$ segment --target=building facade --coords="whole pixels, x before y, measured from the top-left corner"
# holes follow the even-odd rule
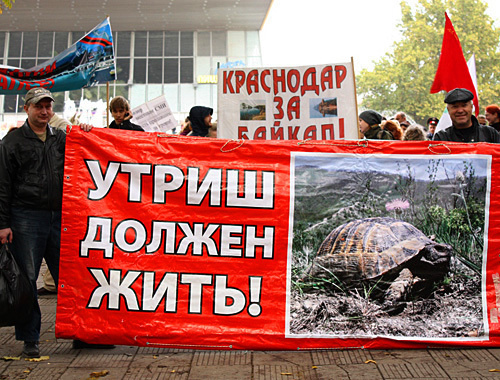
[[[117,75],[117,81],[109,83],[109,98],[119,95],[129,98],[132,108],[164,94],[176,118],[180,122],[188,113],[190,108],[195,105],[211,106],[217,114],[217,72],[220,67],[258,67],[262,66],[259,31],[236,31],[232,30],[216,31],[152,31],[119,31],[113,33]],[[61,32],[39,31],[0,31],[0,62],[5,65],[28,69],[53,57],[73,44],[86,33],[82,31]],[[97,120],[102,120],[102,127],[106,122],[106,114],[105,110],[107,90],[106,84],[93,87],[53,94],[56,98],[54,109],[56,113],[69,119],[74,114],[80,113],[80,121],[96,123],[95,113],[99,114]],[[4,130],[13,124],[25,120],[23,95],[0,95],[0,129]],[[91,120],[89,113],[93,114]]]

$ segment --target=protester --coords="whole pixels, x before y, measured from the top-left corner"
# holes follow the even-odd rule
[[[382,121],[382,116],[374,110],[368,110],[362,112],[359,116],[359,126],[360,132],[364,135],[365,139],[393,140],[393,136],[388,130],[384,130],[379,126]]]
[[[8,245],[17,262],[27,275],[36,294],[36,283],[42,261],[44,257],[57,284],[59,271],[61,216],[65,143],[66,133],[49,125],[49,121],[52,117],[54,97],[46,88],[37,87],[28,91],[25,97],[24,109],[27,114],[27,119],[23,126],[6,135],[0,146],[0,242]],[[24,341],[23,354],[29,357],[40,357],[39,344],[41,321],[41,314],[38,300],[27,322],[15,325],[16,340]],[[87,132],[93,127],[82,123],[81,128]]]
[[[216,138],[217,138],[217,122],[212,122],[210,127],[209,130],[207,137]]]
[[[190,117],[186,117],[184,122],[183,122],[181,126],[181,130],[180,135],[187,136],[192,131],[191,124],[189,118]]]
[[[189,115],[190,123],[191,121],[192,132],[190,136],[194,136],[205,137],[208,135],[209,129],[211,125],[211,121],[213,112],[212,108],[201,106],[195,106],[191,108]]]
[[[500,132],[500,108],[497,104],[493,104],[486,107],[485,119],[486,118],[488,122],[488,125],[494,128],[498,131]]]
[[[493,128],[489,126],[481,126],[476,118],[472,114],[472,101],[474,97],[472,92],[463,88],[456,88],[449,92],[443,101],[447,104],[447,109],[453,125],[437,132],[434,136],[433,140],[438,141],[471,142],[483,142],[500,143],[500,134]]]
[[[428,132],[426,136],[427,140],[432,140],[437,126],[439,122],[439,119],[435,117],[432,117],[427,120],[427,124]]]
[[[407,121],[406,114],[403,112],[398,112],[394,117],[394,119],[398,121],[398,123],[406,122]]]
[[[404,141],[426,141],[427,139],[425,133],[425,131],[423,127],[417,124],[412,124],[414,125],[410,125],[404,133],[403,138]]]
[[[487,120],[485,115],[481,114],[477,116],[478,121],[480,124],[481,125],[487,125]]]
[[[145,131],[141,126],[134,124],[130,121],[133,116],[130,107],[129,102],[122,96],[117,96],[111,100],[110,105],[111,116],[115,119],[110,123],[109,128],[114,129],[130,130],[139,131]]]
[[[403,136],[403,131],[399,124],[396,120],[386,120],[386,121],[382,123],[381,127],[385,130],[389,131],[392,135],[395,140],[402,140]]]

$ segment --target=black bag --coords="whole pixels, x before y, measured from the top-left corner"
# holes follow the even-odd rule
[[[20,268],[6,244],[3,244],[0,249],[0,327],[7,326],[11,326],[26,321],[29,317],[33,309],[36,299],[33,289],[27,276]]]

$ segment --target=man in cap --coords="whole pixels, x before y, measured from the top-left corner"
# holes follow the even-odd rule
[[[24,109],[27,114],[27,119],[23,125],[5,136],[0,147],[0,244],[8,244],[17,262],[27,275],[36,295],[36,283],[43,257],[44,258],[57,284],[58,279],[62,197],[66,132],[49,126],[49,121],[53,115],[52,105],[55,99],[49,90],[37,86],[26,93]],[[20,323],[15,326],[16,339],[24,341],[23,354],[29,357],[40,357],[39,342],[42,315],[37,301],[26,323]],[[91,129],[92,125],[82,124],[81,128],[87,132]]]
[[[432,140],[437,126],[439,122],[439,119],[435,117],[429,117],[427,121],[428,134],[426,136],[427,140]]]
[[[472,101],[474,97],[472,92],[463,88],[456,88],[449,92],[443,101],[447,104],[447,109],[453,125],[437,132],[434,136],[433,141],[470,142],[481,142],[500,143],[500,134],[494,128],[480,125],[476,117],[472,115]]]

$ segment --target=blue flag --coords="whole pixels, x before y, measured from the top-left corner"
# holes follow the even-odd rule
[[[0,94],[25,94],[31,87],[43,87],[55,92],[68,91],[88,87],[116,79],[115,61],[112,34],[108,17],[91,31],[70,47],[53,58],[29,69],[18,68],[0,65]]]

